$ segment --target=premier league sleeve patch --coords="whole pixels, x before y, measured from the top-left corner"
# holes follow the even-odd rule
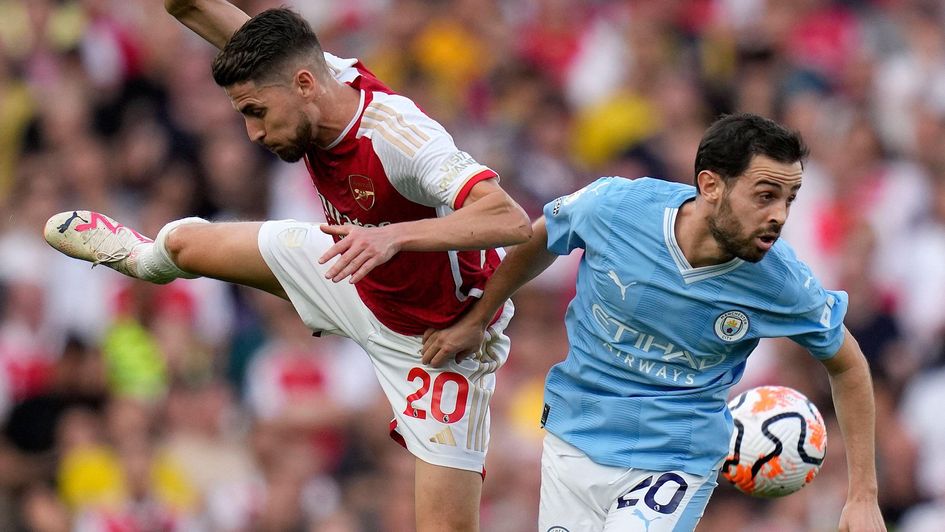
[[[554,201],[552,212],[553,217],[554,216],[558,216],[560,212],[561,207],[563,203],[563,198],[559,198]]]

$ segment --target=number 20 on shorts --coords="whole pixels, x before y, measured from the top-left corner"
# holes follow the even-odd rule
[[[406,397],[406,407],[403,413],[408,416],[420,419],[427,419],[427,412],[419,407],[415,407],[413,403],[424,397],[431,389],[432,382],[432,396],[430,406],[432,418],[447,424],[458,422],[465,415],[469,386],[467,379],[463,375],[453,372],[444,372],[437,374],[434,379],[429,372],[420,367],[413,367],[407,375],[407,381],[413,382],[420,381],[420,387],[413,393]],[[456,399],[451,411],[443,412],[442,398],[444,390],[448,383],[453,383],[456,387]]]
[[[683,477],[674,472],[668,472],[662,474],[654,483],[652,475],[646,477],[618,499],[617,504],[618,509],[635,506],[640,500],[640,493],[643,493],[642,498],[645,505],[656,512],[663,514],[672,514],[678,507],[688,488],[688,484]],[[676,488],[667,502],[661,503],[656,500],[657,494],[665,484],[675,485]]]

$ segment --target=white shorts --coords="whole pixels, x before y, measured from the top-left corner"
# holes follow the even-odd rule
[[[314,331],[345,336],[359,344],[370,356],[382,388],[393,410],[394,418],[391,423],[391,435],[417,457],[428,463],[482,473],[489,440],[490,415],[489,404],[495,388],[495,371],[507,360],[510,342],[503,332],[514,311],[511,302],[507,302],[500,318],[488,329],[482,351],[458,364],[454,360],[437,369],[420,363],[421,337],[395,333],[377,320],[360,298],[354,286],[346,281],[335,283],[323,277],[331,264],[319,265],[317,259],[335,242],[314,224],[286,220],[264,222],[258,236],[259,251],[305,324]]]
[[[552,434],[547,433],[544,439],[542,455],[539,524],[539,532],[652,532],[693,531],[702,516],[710,496],[717,485],[717,471],[702,477],[679,471],[652,471],[600,465],[592,461],[586,454]]]

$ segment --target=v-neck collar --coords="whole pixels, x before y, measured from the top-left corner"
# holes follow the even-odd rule
[[[331,150],[340,144],[360,118],[363,113],[365,105],[365,90],[359,90],[360,94],[360,98],[357,111],[356,111],[346,127],[342,131],[336,139],[331,143],[323,148],[325,150]]]
[[[688,261],[679,245],[675,235],[675,225],[680,206],[686,201],[692,198],[690,194],[679,199],[678,205],[665,207],[663,228],[666,247],[685,283],[689,284],[726,274],[734,270],[743,264],[743,260],[736,257],[729,261],[720,264],[693,268]]]

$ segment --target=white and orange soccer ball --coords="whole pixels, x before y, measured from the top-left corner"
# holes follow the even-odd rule
[[[766,498],[780,497],[797,491],[811,482],[819,471],[826,455],[827,436],[824,421],[816,406],[801,393],[791,388],[779,386],[761,386],[749,390],[733,398],[729,403],[735,425],[730,444],[729,454],[722,467],[721,474],[739,490],[749,495]]]

